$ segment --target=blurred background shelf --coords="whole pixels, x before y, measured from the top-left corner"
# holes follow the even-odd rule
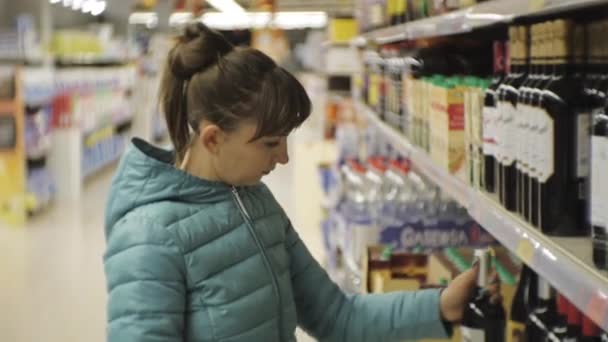
[[[467,8],[437,16],[426,18],[368,32],[361,35],[352,44],[360,45],[373,41],[379,44],[384,44],[401,41],[448,35],[467,33],[479,28],[487,27],[492,25],[511,22],[515,19],[525,17],[539,16],[579,9],[608,3],[606,0],[491,0]]]

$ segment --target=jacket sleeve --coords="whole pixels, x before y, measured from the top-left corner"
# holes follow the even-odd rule
[[[311,255],[290,224],[287,233],[287,247],[291,258],[290,262],[292,282],[296,304],[299,324],[302,328],[321,341],[347,341],[351,342],[416,340],[424,338],[447,338],[451,333],[440,318],[439,302],[440,290],[426,290],[411,292],[400,292],[384,294],[346,296],[336,284],[332,282],[324,270]]]
[[[128,218],[116,224],[109,235],[104,263],[109,295],[108,304],[107,342],[171,342],[183,340],[186,290],[186,277],[184,257],[167,229],[151,222],[138,218]]]

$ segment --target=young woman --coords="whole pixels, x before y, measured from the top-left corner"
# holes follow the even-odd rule
[[[106,225],[107,249],[104,261],[109,295],[108,308],[108,342],[171,341],[282,342],[295,341],[294,333],[297,324],[321,341],[396,341],[449,336],[451,323],[460,319],[469,294],[475,283],[476,269],[461,275],[447,289],[372,295],[347,296],[332,282],[301,241],[281,207],[260,180],[278,165],[288,163],[286,136],[310,116],[310,100],[299,82],[260,51],[251,48],[233,47],[218,33],[199,23],[187,28],[169,55],[161,91],[161,99],[174,148],[173,152],[160,149],[134,138],[115,175],[107,208]]]

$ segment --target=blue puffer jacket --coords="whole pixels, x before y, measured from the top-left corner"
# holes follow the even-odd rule
[[[112,186],[106,217],[107,250],[104,259],[109,294],[108,313],[108,342],[171,341],[280,342],[295,341],[294,332],[297,324],[322,341],[392,341],[430,337],[445,337],[447,333],[439,315],[439,292],[435,290],[395,294],[345,296],[310,254],[265,185],[237,188],[192,177],[172,166],[172,154],[135,139],[121,162]]]

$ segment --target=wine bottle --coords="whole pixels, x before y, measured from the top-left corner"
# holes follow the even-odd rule
[[[526,342],[526,322],[530,308],[528,299],[530,298],[531,282],[534,275],[532,270],[527,265],[523,265],[520,274],[518,285],[512,302],[510,316],[507,325],[507,329],[506,338],[507,342]]]
[[[499,176],[499,197],[500,201],[505,208],[510,211],[516,211],[516,176],[515,154],[516,144],[513,138],[516,132],[514,119],[519,92],[519,88],[527,76],[528,44],[528,27],[524,26],[519,26],[514,32],[515,38],[511,47],[513,49],[511,57],[511,70],[512,78],[510,83],[501,85],[499,92],[499,102],[498,107],[500,119],[499,121],[500,129],[499,137],[500,152],[498,172]]]
[[[593,121],[591,144],[591,188],[590,219],[592,227],[593,255],[594,264],[601,269],[608,269],[608,208],[606,204],[608,200],[608,179],[605,174],[608,169],[608,111],[606,105],[607,101],[608,83],[606,76],[608,60],[608,53],[605,40],[601,40],[602,32],[606,32],[598,23],[590,25],[590,40],[589,45],[595,44],[591,54],[591,73],[588,87],[594,96],[592,96],[595,107],[592,111]]]
[[[553,296],[551,287],[546,280],[539,275],[537,275],[537,301],[536,306],[529,315],[526,331],[527,337],[527,341],[533,342],[538,341],[545,341],[549,333],[549,329],[555,324],[555,302]]]
[[[516,48],[518,36],[518,27],[509,27],[509,40],[505,45],[505,76],[503,80],[496,91],[496,110],[494,124],[492,128],[493,130],[494,140],[495,144],[493,149],[495,162],[494,163],[494,192],[500,202],[502,189],[501,178],[502,180],[501,172],[502,170],[501,163],[504,153],[504,113],[503,104],[501,100],[504,96],[505,89],[513,83],[516,75],[512,69],[513,54],[516,54]]]
[[[538,58],[539,34],[538,35],[540,25],[536,24],[530,28],[530,58],[527,76],[520,86],[515,115],[516,136],[514,137],[516,146],[516,211],[522,217],[526,217],[528,205],[528,194],[529,166],[527,156],[528,145],[531,139],[529,132],[529,121],[531,106],[532,92],[536,83],[539,78]]]
[[[557,20],[552,23],[553,38],[552,65],[554,70],[552,79],[542,95],[542,107],[543,111],[539,117],[539,147],[545,149],[540,152],[539,173],[539,226],[544,234],[556,236],[580,236],[586,234],[585,225],[585,212],[580,210],[579,204],[579,190],[585,181],[585,176],[579,177],[579,167],[576,163],[576,142],[579,138],[579,132],[585,130],[578,128],[585,123],[584,113],[576,113],[574,109],[583,106],[582,85],[574,84],[571,43],[572,22],[565,20]]]
[[[505,77],[505,44],[501,41],[496,41],[493,43],[494,65],[494,74],[490,85],[485,92],[483,112],[483,124],[482,131],[483,137],[484,173],[483,182],[485,191],[492,194],[496,193],[496,181],[495,177],[496,157],[496,141],[497,99],[497,91]]]
[[[568,303],[566,299],[561,294],[557,294],[556,299],[556,313],[554,317],[554,320],[551,326],[548,326],[547,341],[550,342],[564,342],[568,336]]]
[[[491,295],[487,290],[491,268],[491,258],[489,250],[475,250],[475,257],[478,261],[479,265],[479,273],[477,281],[477,286],[466,307],[463,316],[461,330],[463,341],[470,342],[503,342],[505,334],[505,311],[501,302],[492,302]]]

